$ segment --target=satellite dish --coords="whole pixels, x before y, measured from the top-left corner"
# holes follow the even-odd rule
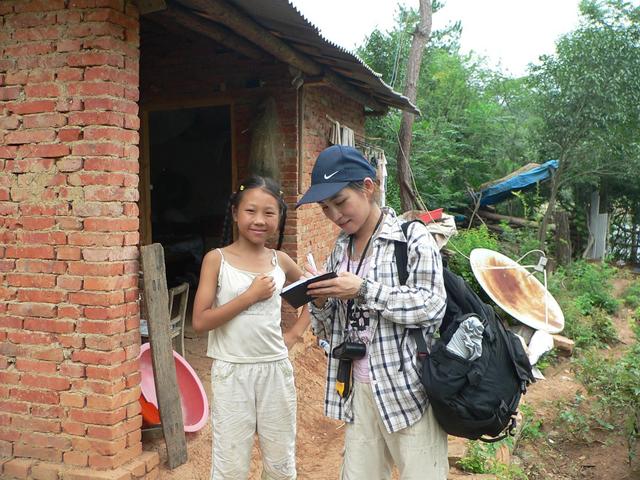
[[[479,248],[471,251],[470,258],[471,267],[474,275],[483,289],[496,304],[515,319],[537,330],[542,330],[552,334],[562,331],[564,327],[564,316],[558,303],[537,278],[523,266],[505,255],[488,249]]]

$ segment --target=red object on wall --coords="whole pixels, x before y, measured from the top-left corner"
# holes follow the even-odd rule
[[[439,208],[431,211],[427,211],[419,216],[419,219],[423,221],[425,224],[434,221],[439,220],[442,218],[443,208]]]

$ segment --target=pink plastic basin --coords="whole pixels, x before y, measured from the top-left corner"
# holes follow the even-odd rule
[[[186,360],[173,350],[174,358],[185,432],[195,432],[201,429],[207,422],[209,405],[207,397],[201,382],[196,373]],[[149,343],[145,343],[141,346],[140,357],[141,387],[142,393],[147,401],[158,407],[152,364],[151,352]]]

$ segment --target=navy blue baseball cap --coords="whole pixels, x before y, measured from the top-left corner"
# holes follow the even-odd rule
[[[333,196],[353,182],[361,181],[368,177],[376,180],[376,172],[374,168],[356,148],[342,145],[333,145],[322,151],[316,160],[311,177],[311,186],[297,203],[296,208],[304,204],[320,202]]]

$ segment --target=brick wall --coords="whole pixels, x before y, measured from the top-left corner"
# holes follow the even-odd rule
[[[22,0],[0,2],[0,299],[0,456],[10,460],[0,462],[0,476],[23,478],[57,478],[62,468],[67,472],[63,478],[91,478],[97,470],[108,470],[118,478],[139,478],[157,475],[157,454],[141,456],[138,355],[138,204],[138,13],[131,2],[123,0]]]
[[[303,167],[303,193],[309,188],[312,168],[318,155],[321,151],[329,146],[329,137],[332,123],[329,117],[354,130],[356,134],[364,135],[364,109],[362,105],[349,99],[334,90],[324,87],[304,87]],[[297,214],[298,250],[304,254],[311,249],[318,265],[323,264],[330,253],[339,230],[336,226],[326,219],[319,206],[313,204],[300,207]]]

